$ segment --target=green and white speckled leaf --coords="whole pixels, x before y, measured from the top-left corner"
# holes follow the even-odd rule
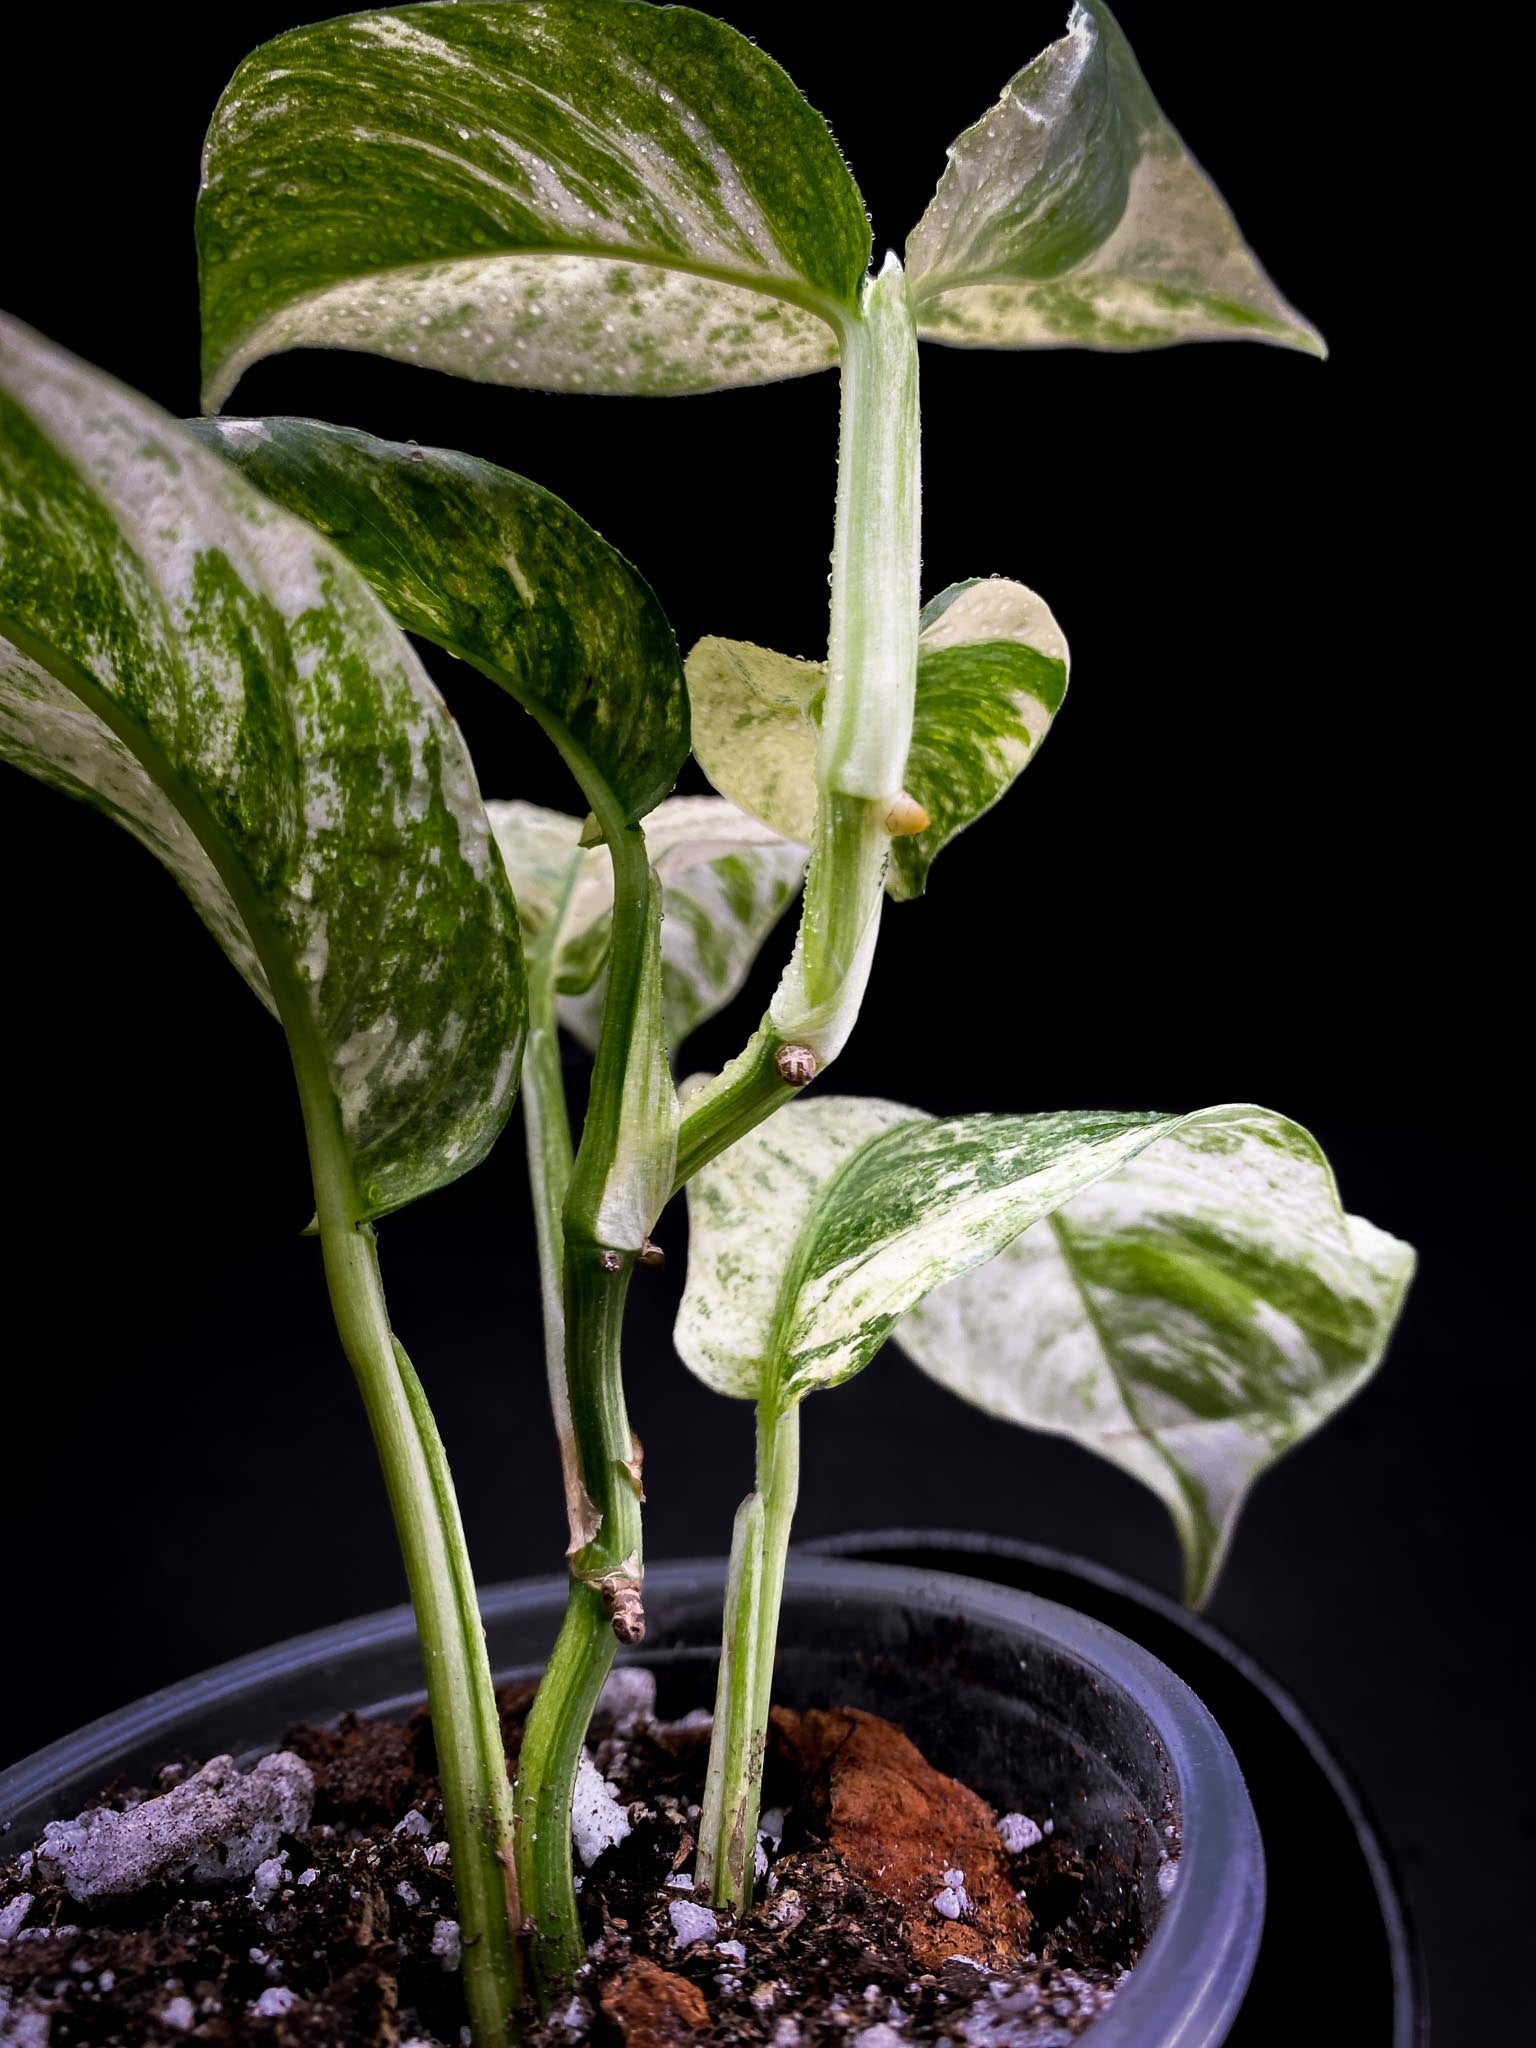
[[[685,660],[695,757],[720,794],[785,838],[809,845],[813,833],[817,798],[816,753],[819,707],[826,680],[826,663],[801,660],[747,643],[709,636],[696,643]]]
[[[674,1052],[689,1032],[721,1009],[739,990],[763,943],[799,889],[807,849],[786,841],[721,798],[669,798],[645,822],[646,841],[662,897],[662,1008],[668,1045]],[[612,868],[606,849],[580,847],[580,820],[516,800],[486,806],[529,931],[541,930],[563,902],[557,965],[561,1020],[583,1044],[595,1050],[601,1021],[604,967],[612,912]]]
[[[1078,346],[1115,350],[1152,348],[1194,339],[1247,338],[1325,354],[1318,332],[1282,298],[1247,247],[1229,210],[1159,109],[1110,9],[1093,0],[1073,7],[1066,34],[1015,76],[994,106],[956,141],[933,201],[907,243],[906,261],[922,336],[970,347]]]
[[[1114,1175],[1087,1188],[985,1265],[929,1295],[900,1323],[896,1340],[925,1371],[973,1404],[1013,1422],[1069,1436],[1136,1475],[1166,1503],[1178,1530],[1186,1563],[1186,1598],[1198,1603],[1212,1585],[1247,1490],[1265,1468],[1351,1398],[1378,1367],[1414,1266],[1411,1248],[1342,1210],[1327,1162],[1306,1131],[1270,1113],[1237,1106],[1178,1121]]]
[[[1245,1487],[1257,1471],[1349,1397],[1378,1364],[1412,1268],[1410,1249],[1341,1210],[1330,1172],[1313,1139],[1282,1116],[1243,1104],[1183,1115],[1072,1113],[935,1120],[895,1105],[827,1096],[795,1103],[703,1169],[690,1188],[690,1266],[676,1337],[685,1362],[716,1391],[786,1407],[861,1370],[891,1333],[933,1376],[994,1413],[1079,1436],[1137,1473],[1170,1504],[1185,1543],[1193,1592],[1207,1587]]]
[[[319,527],[364,575],[401,625],[465,659],[507,689],[550,734],[592,802],[624,824],[636,822],[666,796],[689,753],[688,705],[680,657],[668,621],[645,578],[561,500],[519,476],[472,456],[378,439],[359,432],[303,420],[275,419],[196,422],[194,432],[236,464],[266,494]]]
[[[913,730],[905,777],[905,791],[928,811],[931,822],[922,833],[893,839],[886,887],[900,901],[922,894],[930,867],[941,848],[997,802],[1038,750],[1068,687],[1068,652],[1065,638],[1045,602],[1018,582],[993,577],[952,585],[923,608],[918,648]],[[709,637],[696,644],[686,661],[695,754],[714,785],[736,804],[784,836],[810,841],[815,816],[817,728],[826,676],[825,665],[791,658],[756,646]]]
[[[1070,670],[1067,642],[1047,604],[1022,583],[992,577],[954,585],[929,602],[921,614],[913,737],[907,764],[905,789],[929,812],[931,823],[922,833],[894,838],[887,888],[901,901],[923,894],[929,868],[942,847],[995,804],[1034,757],[1064,699]]]
[[[365,584],[322,537],[275,506],[151,405],[14,322],[0,318],[0,753],[33,775],[115,817],[167,866],[247,980],[283,1023],[302,1071],[323,1074],[336,1101],[364,1207],[379,1216],[463,1172],[486,1153],[511,1108],[526,1004],[516,912],[457,730],[405,640]]]
[[[919,1111],[873,1098],[815,1096],[793,1101],[703,1168],[688,1185],[689,1255],[686,1287],[675,1328],[676,1348],[695,1374],[718,1393],[756,1401],[779,1376],[779,1332],[793,1313],[800,1263],[814,1236],[825,1190],[862,1146],[882,1133],[921,1120]]]
[[[826,126],[776,64],[738,32],[698,11],[618,0],[468,0],[355,14],[298,28],[257,49],[237,70],[208,131],[198,215],[206,406],[214,410],[259,357],[304,344],[366,350],[489,382],[555,389],[666,393],[757,383],[820,369],[837,361],[837,325],[856,309],[871,240],[861,198]]]
[[[691,1215],[704,1221],[701,1257],[691,1253],[688,1289],[678,1328],[682,1355],[711,1385],[755,1398],[771,1386],[781,1407],[850,1377],[868,1363],[898,1319],[933,1289],[995,1253],[1093,1178],[1112,1171],[1175,1120],[1146,1114],[1075,1113],[1040,1116],[976,1116],[942,1121],[888,1104],[874,1105],[889,1127],[871,1138],[866,1102],[830,1095],[793,1104],[705,1168],[690,1189]],[[722,1292],[729,1295],[730,1347],[712,1346],[707,1360],[693,1356],[691,1331],[720,1319]],[[808,1186],[797,1212],[783,1191],[798,1175]],[[765,1223],[775,1201],[783,1202],[784,1227],[770,1231]],[[750,1279],[759,1266],[782,1284]],[[869,1142],[847,1144],[849,1128]]]

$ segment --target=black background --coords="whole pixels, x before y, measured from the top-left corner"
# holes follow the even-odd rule
[[[1421,1246],[1424,1268],[1379,1381],[1257,1488],[1211,1613],[1295,1691],[1355,1770],[1408,1871],[1450,2042],[1514,2010],[1486,1961],[1514,1935],[1534,1802],[1519,1764],[1530,1403],[1509,1278],[1521,1251],[1495,1027],[1494,966],[1475,919],[1488,885],[1456,787],[1470,765],[1484,810],[1496,749],[1468,701],[1463,607],[1478,591],[1444,569],[1460,538],[1440,465],[1465,405],[1498,422],[1493,368],[1457,398],[1424,290],[1450,247],[1426,213],[1436,122],[1418,71],[1442,9],[1124,3],[1120,13],[1154,85],[1281,285],[1330,337],[1331,362],[1234,345],[1129,358],[924,352],[926,590],[989,571],[1020,575],[1048,596],[1074,644],[1074,689],[1047,752],[1010,800],[943,857],[926,901],[891,909],[864,1015],[835,1084],[949,1110],[1266,1101],[1319,1133],[1351,1205]],[[4,1374],[4,1757],[212,1661],[401,1597],[401,1575],[360,1412],[330,1329],[307,1207],[301,1139],[280,1039],[150,859],[101,820],[9,775],[0,814],[10,992],[5,1008],[10,1360]],[[631,403],[491,390],[356,356],[300,354],[258,366],[234,408],[302,412],[486,454],[559,491],[648,572],[686,644],[715,630],[812,655],[823,646],[838,393],[831,376],[745,393]],[[294,18],[283,4],[200,10],[194,34],[160,12],[41,10],[8,65],[4,298],[15,313],[180,413],[195,406],[197,333],[191,217],[205,116],[238,58]],[[437,1404],[483,1579],[557,1569],[563,1530],[541,1385],[535,1276],[516,1122],[492,1162],[383,1231],[393,1313]],[[802,1534],[901,1520],[1033,1536],[1172,1586],[1175,1545],[1151,1497],[1082,1452],[975,1416],[892,1354],[807,1416]],[[880,28],[883,11],[738,1],[731,10],[828,114],[872,206],[878,254],[918,217],[954,135],[1060,25],[1058,1],[946,6],[917,41]],[[652,1556],[722,1550],[750,1468],[750,1416],[697,1387],[669,1348],[685,1238],[676,1212],[662,1226],[672,1269],[636,1282],[628,1379],[646,1459]],[[575,805],[531,725],[481,679],[430,656],[491,792]],[[690,1065],[728,1058],[766,1001],[782,952],[774,946],[745,998],[692,1043]]]

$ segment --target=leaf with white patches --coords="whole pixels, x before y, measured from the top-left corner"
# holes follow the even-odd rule
[[[797,1102],[704,1168],[690,1187],[690,1266],[676,1336],[684,1361],[717,1391],[787,1407],[860,1371],[891,1333],[930,1374],[990,1411],[1087,1440],[1155,1486],[1179,1520],[1196,1593],[1208,1585],[1245,1487],[1255,1472],[1349,1397],[1378,1364],[1412,1267],[1409,1249],[1341,1210],[1327,1164],[1312,1138],[1281,1116],[1245,1104],[1177,1115],[1076,1112],[936,1120],[892,1104],[828,1097]]]
[[[931,821],[921,832],[893,838],[886,888],[899,901],[920,895],[938,851],[999,800],[1036,754],[1068,687],[1068,653],[1066,640],[1044,600],[1018,582],[993,577],[952,585],[923,608],[919,634],[912,738],[904,787]],[[810,840],[817,801],[816,738],[827,668],[750,645],[709,637],[696,644],[686,661],[695,754],[714,785],[733,802],[784,836]]]
[[[1186,1598],[1198,1604],[1210,1591],[1248,1489],[1264,1469],[1351,1399],[1378,1367],[1414,1267],[1411,1248],[1342,1209],[1326,1159],[1305,1130],[1268,1112],[1237,1106],[1181,1120],[1110,1178],[1097,1182],[1016,1239],[998,1258],[927,1296],[899,1325],[896,1342],[931,1376],[985,1411],[1025,1426],[1068,1436],[1132,1473],[1166,1502],[1186,1557]]]
[[[1020,583],[994,577],[951,586],[925,606],[921,616],[914,725],[905,781],[906,790],[928,814],[930,822],[920,833],[894,838],[887,888],[900,901],[923,894],[931,862],[949,841],[997,803],[1036,754],[1066,693],[1069,663],[1066,640],[1045,602]]]
[[[870,241],[862,200],[825,124],[775,63],[738,32],[700,12],[617,0],[466,0],[361,13],[298,28],[257,49],[238,69],[209,128],[197,217],[204,333],[205,405],[214,410],[259,357],[302,345],[361,349],[494,383],[557,389],[665,393],[757,384],[834,364],[839,324],[856,312]]]
[[[581,846],[582,820],[523,800],[490,800],[486,801],[486,812],[511,884],[526,941],[542,937],[557,916],[566,930],[576,923],[570,907],[571,897],[590,871],[596,903],[580,922],[588,925],[612,909],[611,869],[605,855],[598,870],[598,850]]]
[[[994,106],[955,142],[934,199],[907,243],[907,266],[922,336],[967,347],[1077,346],[1113,350],[1154,348],[1192,339],[1250,338],[1321,355],[1326,349],[1316,330],[1281,297],[1246,245],[1227,206],[1160,110],[1120,28],[1101,0],[1073,7],[1066,34],[1015,76]]]
[[[687,1282],[675,1329],[676,1348],[695,1374],[718,1393],[757,1401],[777,1379],[775,1339],[787,1302],[792,1299],[802,1241],[814,1227],[824,1189],[860,1147],[886,1130],[912,1123],[921,1113],[872,1098],[815,1096],[792,1102],[702,1169],[688,1185],[689,1249]]]
[[[677,645],[658,600],[640,573],[561,500],[511,471],[460,453],[385,441],[363,433],[302,419],[199,421],[192,429],[274,500],[318,526],[364,575],[401,625],[470,662],[513,695],[549,733],[589,798],[623,824],[637,822],[669,792],[689,752],[688,702]]]
[[[487,1152],[511,1108],[526,1005],[516,913],[458,731],[401,633],[347,562],[311,528],[280,510],[151,405],[14,322],[0,318],[0,755],[120,821],[168,867],[238,968],[286,1028],[299,1070],[335,1099],[364,1210],[376,1217],[459,1175]]]
[[[807,853],[719,798],[670,798],[648,816],[644,834],[662,898],[661,954],[662,1006],[667,1043],[674,1052],[688,1033],[722,1008],[740,988],[765,940],[798,890]],[[597,1045],[604,993],[601,972],[607,949],[612,915],[612,868],[606,848],[581,849],[579,820],[519,801],[486,806],[520,905],[531,930],[543,930],[557,905],[564,904],[555,956],[561,1020],[590,1050]]]
[[[755,645],[707,635],[691,649],[685,661],[694,753],[709,780],[723,796],[785,838],[808,844],[812,838],[817,798],[816,757],[819,706],[826,684],[826,663],[796,659]]]

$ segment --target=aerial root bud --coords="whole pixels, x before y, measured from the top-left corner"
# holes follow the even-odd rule
[[[781,1080],[789,1086],[797,1088],[804,1087],[816,1077],[820,1067],[815,1053],[807,1046],[792,1043],[780,1046],[774,1056],[774,1064]]]

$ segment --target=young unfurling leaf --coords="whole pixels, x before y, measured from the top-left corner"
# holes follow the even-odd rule
[[[510,1111],[526,1006],[516,912],[458,732],[407,643],[362,580],[315,530],[280,510],[145,401],[10,320],[0,320],[0,753],[31,774],[115,817],[169,868],[226,952],[287,1030],[299,1066],[322,1075],[334,1099],[365,1213],[376,1217],[462,1173],[486,1152]]]
[[[207,138],[197,220],[204,330],[205,404],[215,410],[254,360],[301,345],[362,349],[493,383],[583,391],[680,392],[764,382],[834,364],[838,324],[854,314],[871,244],[862,201],[825,124],[771,59],[735,30],[697,11],[618,0],[466,0],[353,14],[297,28],[258,49],[241,65],[218,107]]]
[[[669,798],[645,821],[646,842],[662,895],[661,959],[663,1013],[668,1045],[674,1052],[691,1030],[721,1009],[738,991],[762,945],[799,888],[806,848],[787,841],[721,798]],[[603,982],[613,903],[612,869],[606,849],[580,847],[580,820],[526,802],[491,802],[487,807],[526,926],[541,933],[553,916],[561,918],[555,960],[561,1022],[590,1049],[596,1048],[602,1018]]]
[[[991,577],[953,585],[927,604],[921,613],[912,740],[905,775],[905,791],[930,821],[918,832],[893,838],[887,888],[899,900],[922,894],[930,865],[943,846],[996,803],[1034,757],[1066,693],[1069,657],[1065,638],[1045,602],[1017,581]],[[809,839],[816,807],[816,738],[826,667],[742,643],[707,637],[692,649],[686,662],[696,756],[716,787],[736,804],[784,835]]]
[[[1116,350],[1143,349],[1191,340],[1246,337],[1323,355],[1319,333],[1279,295],[1245,243],[1229,210],[1160,110],[1118,25],[1102,0],[1073,7],[1066,34],[1016,75],[992,108],[954,143],[934,199],[907,243],[907,263],[922,336],[971,347],[1077,346]]]
[[[787,1406],[860,1370],[890,1334],[927,1372],[971,1401],[1011,1420],[1070,1434],[1135,1473],[1170,1506],[1185,1550],[1191,1598],[1207,1591],[1245,1493],[1257,1473],[1354,1394],[1378,1365],[1413,1267],[1411,1249],[1341,1209],[1327,1161],[1306,1131],[1274,1113],[1241,1104],[1179,1116],[1080,1113],[934,1120],[893,1105],[827,1097],[795,1104],[703,1170],[691,1195],[691,1264],[676,1339],[689,1366],[718,1391]]]
[[[512,472],[468,455],[404,444],[303,419],[198,421],[192,430],[276,501],[320,527],[368,580],[400,624],[465,659],[506,689],[541,723],[608,824],[635,824],[669,792],[689,751],[688,705],[676,640],[646,579],[561,500]]]

